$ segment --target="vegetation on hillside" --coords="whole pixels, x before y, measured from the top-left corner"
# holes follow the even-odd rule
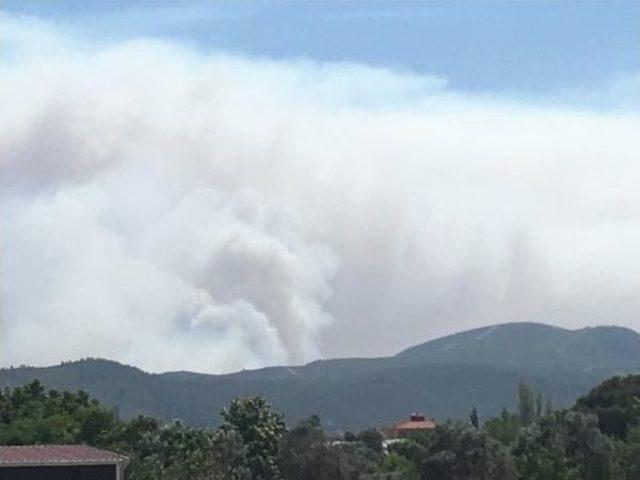
[[[503,410],[500,415],[482,422],[481,413],[475,408],[470,412],[469,421],[445,423],[428,432],[419,432],[403,440],[383,446],[381,434],[372,429],[357,433],[346,433],[340,438],[330,437],[323,429],[320,418],[313,416],[287,430],[283,417],[259,396],[234,399],[221,414],[221,425],[216,429],[191,428],[178,421],[163,423],[153,418],[140,416],[127,421],[120,421],[113,411],[101,405],[83,392],[46,391],[38,381],[0,392],[0,444],[13,445],[48,443],[83,443],[120,452],[129,456],[128,479],[133,480],[329,480],[336,479],[413,480],[638,480],[640,473],[640,375],[609,379],[577,401],[571,409],[554,411],[535,390],[523,383],[518,391],[518,411]]]
[[[570,407],[585,391],[613,375],[640,372],[640,335],[630,330],[608,327],[572,331],[539,324],[506,324],[463,332],[419,345],[393,357],[358,359],[338,359],[318,361],[303,366],[277,367],[219,375],[179,372],[152,374],[108,360],[88,359],[50,367],[0,369],[0,386],[19,386],[37,378],[48,388],[73,391],[84,390],[103,404],[117,409],[121,419],[132,419],[141,414],[165,420],[176,418],[193,427],[219,426],[221,418],[213,413],[223,410],[234,398],[260,394],[291,423],[300,422],[317,413],[328,431],[360,430],[389,423],[403,417],[418,405],[436,419],[466,420],[474,404],[484,418],[500,415],[503,405],[512,410],[516,407],[514,392],[523,379],[538,390],[552,397],[557,407]]]

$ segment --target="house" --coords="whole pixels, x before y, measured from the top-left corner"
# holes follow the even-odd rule
[[[436,425],[435,421],[426,417],[420,413],[414,413],[410,415],[409,419],[397,422],[391,427],[382,428],[381,432],[386,439],[398,439],[407,437],[409,434],[420,431],[426,431],[434,429]]]
[[[124,480],[124,469],[128,458],[112,452],[83,445],[36,445],[34,446],[0,446],[0,480]]]

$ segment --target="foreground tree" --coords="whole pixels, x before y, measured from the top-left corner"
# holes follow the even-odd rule
[[[276,480],[281,478],[278,463],[279,446],[285,430],[284,422],[281,415],[273,411],[263,398],[258,395],[244,399],[234,399],[228,408],[221,413],[223,422],[219,430],[226,434],[236,434],[246,450],[246,465],[251,473],[251,478],[255,480]]]
[[[521,422],[519,416],[511,413],[504,407],[500,415],[500,416],[487,420],[484,426],[485,432],[492,438],[507,446],[513,444],[519,436],[521,429]]]
[[[279,460],[280,470],[285,479],[331,480],[336,469],[327,440],[323,431],[318,417],[314,416],[309,419],[300,423],[284,435],[280,448]]]
[[[300,423],[284,435],[280,448],[279,464],[281,473],[285,479],[290,480],[304,479],[313,480],[357,480],[375,472],[388,472],[391,465],[382,465],[382,435],[377,431],[372,429],[356,434],[345,435],[345,441],[332,441],[325,435],[318,417],[313,415],[311,418]]]
[[[619,442],[617,446],[616,457],[616,462],[618,470],[618,475],[620,480],[635,480],[640,479],[640,427],[636,427],[628,432],[626,442]]]
[[[599,427],[605,433],[620,439],[624,439],[630,429],[640,425],[640,375],[631,375],[623,377],[614,377],[602,383],[585,396],[577,400],[574,410],[595,414],[598,418]]]
[[[614,443],[598,429],[597,417],[576,412],[559,412],[554,415],[546,417],[528,427],[520,436],[513,451],[521,478],[525,480],[613,480],[617,478],[614,457]]]
[[[383,436],[378,430],[374,429],[368,429],[361,432],[356,436],[356,440],[360,442],[367,448],[374,452],[378,453],[382,453],[383,449]]]
[[[0,445],[21,445],[47,443],[84,443],[100,446],[105,446],[107,433],[118,423],[112,411],[102,406],[96,400],[91,400],[88,394],[82,391],[61,393],[55,390],[46,391],[39,381],[34,380],[21,387],[0,391]]]
[[[436,427],[426,448],[427,454],[420,467],[420,478],[424,480],[442,479],[453,480],[512,480],[516,478],[515,467],[509,453],[501,444],[482,432],[463,424],[446,424]]]

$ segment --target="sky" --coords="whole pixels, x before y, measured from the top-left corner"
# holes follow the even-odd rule
[[[640,330],[640,206],[638,153],[640,124],[640,2],[123,2],[52,2],[4,0],[0,14],[0,79],[0,365],[45,365],[89,356],[111,358],[152,371],[187,370],[216,373],[280,364],[299,364],[320,358],[388,355],[429,339],[468,328],[511,321],[536,321],[572,328],[612,323]]]
[[[354,62],[446,78],[452,88],[478,92],[494,91],[532,94],[559,93],[568,88],[602,86],[616,75],[634,75],[638,70],[640,3],[632,1],[577,2],[573,1],[545,2],[480,1],[474,2],[335,1],[273,2],[269,1],[119,0],[46,2],[29,0],[3,0],[4,8],[11,12],[41,17],[67,31],[81,32],[84,38],[96,42],[115,42],[142,36],[172,39],[203,51],[222,51],[281,60],[306,59],[328,62]]]

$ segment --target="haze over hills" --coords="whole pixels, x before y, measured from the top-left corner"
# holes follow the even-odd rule
[[[215,375],[180,372],[152,374],[107,360],[85,360],[44,368],[23,367],[0,370],[0,385],[16,386],[36,377],[52,389],[84,389],[107,404],[116,407],[123,418],[142,413],[168,419],[179,418],[193,425],[214,425],[218,420],[218,413],[233,397],[260,393],[285,414],[288,422],[294,422],[314,414],[320,415],[328,430],[355,429],[387,424],[405,416],[409,411],[420,410],[439,420],[465,418],[473,406],[477,406],[483,418],[494,415],[504,406],[513,407],[518,383],[526,379],[560,406],[572,402],[602,380],[616,374],[640,372],[640,335],[632,330],[616,327],[585,328],[573,331],[541,324],[513,323],[470,330],[424,343],[389,357],[366,359],[353,358],[318,361],[302,366],[268,368],[223,375]]]

